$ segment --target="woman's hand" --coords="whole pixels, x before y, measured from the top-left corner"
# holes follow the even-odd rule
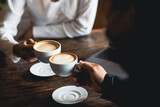
[[[36,61],[37,59],[34,54],[33,51],[33,46],[36,42],[32,39],[29,39],[25,41],[24,42],[19,44],[15,44],[13,47],[13,54],[17,56],[22,58],[27,61],[32,62]]]

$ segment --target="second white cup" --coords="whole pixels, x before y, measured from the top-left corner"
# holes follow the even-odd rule
[[[66,52],[68,53],[62,53],[56,54],[54,55],[49,58],[50,64],[51,67],[54,73],[59,76],[65,77],[70,75],[74,69],[77,64],[78,60],[78,59],[77,55],[73,54],[74,53],[70,53]]]

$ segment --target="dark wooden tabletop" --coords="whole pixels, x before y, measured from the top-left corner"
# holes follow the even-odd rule
[[[22,60],[18,63],[14,63],[4,55],[0,52],[0,107],[12,106],[21,107],[48,107],[52,106],[59,107],[73,106],[80,107],[115,107],[117,106],[110,101],[100,98],[101,94],[95,92],[91,89],[87,87],[83,87],[88,91],[88,98],[83,101],[77,104],[71,105],[65,105],[57,103],[53,100],[51,94],[52,96],[53,91],[60,87],[70,85],[74,85],[70,76],[68,77],[60,77],[56,76],[41,78],[43,77],[38,77],[31,74],[29,70],[32,65],[37,62],[31,63],[30,63],[24,60]],[[108,40],[105,35],[105,31],[104,29],[100,29],[98,30],[94,30],[90,35],[83,37],[71,39],[56,39],[61,43],[62,47],[62,52],[72,52],[76,54],[79,58],[79,60],[83,60],[92,54],[105,47],[108,46]]]

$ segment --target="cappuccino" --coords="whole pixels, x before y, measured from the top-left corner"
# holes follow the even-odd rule
[[[48,52],[56,50],[59,46],[57,46],[59,45],[54,42],[50,41],[43,41],[36,43],[36,45],[34,47],[34,49],[38,50],[36,51],[44,52]]]
[[[66,64],[74,62],[76,60],[76,56],[74,54],[70,53],[58,53],[60,54],[53,55],[50,59],[51,62],[57,64]]]
[[[77,55],[74,55],[76,54],[65,52],[67,53],[62,53],[56,54],[50,57],[49,60],[51,68],[56,75],[60,76],[65,77],[70,75],[74,69],[78,61],[78,59]]]

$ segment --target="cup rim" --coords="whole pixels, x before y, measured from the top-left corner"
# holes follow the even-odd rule
[[[68,65],[74,63],[76,61],[78,61],[78,58],[76,54],[69,52],[63,52],[61,53],[57,53],[60,54],[65,54],[63,53],[74,55],[75,56],[75,60],[73,62],[64,64],[57,64],[52,62],[51,59],[53,57],[58,54],[53,55],[49,58],[49,62],[52,64],[57,65]]]
[[[33,49],[38,52],[43,53],[48,53],[58,50],[61,46],[61,45],[58,41],[52,40],[43,40],[39,41],[33,45]],[[45,41],[49,41],[57,43],[59,46],[58,48],[52,51],[46,52],[40,51],[35,48],[36,44],[41,43],[39,42],[44,42]]]

